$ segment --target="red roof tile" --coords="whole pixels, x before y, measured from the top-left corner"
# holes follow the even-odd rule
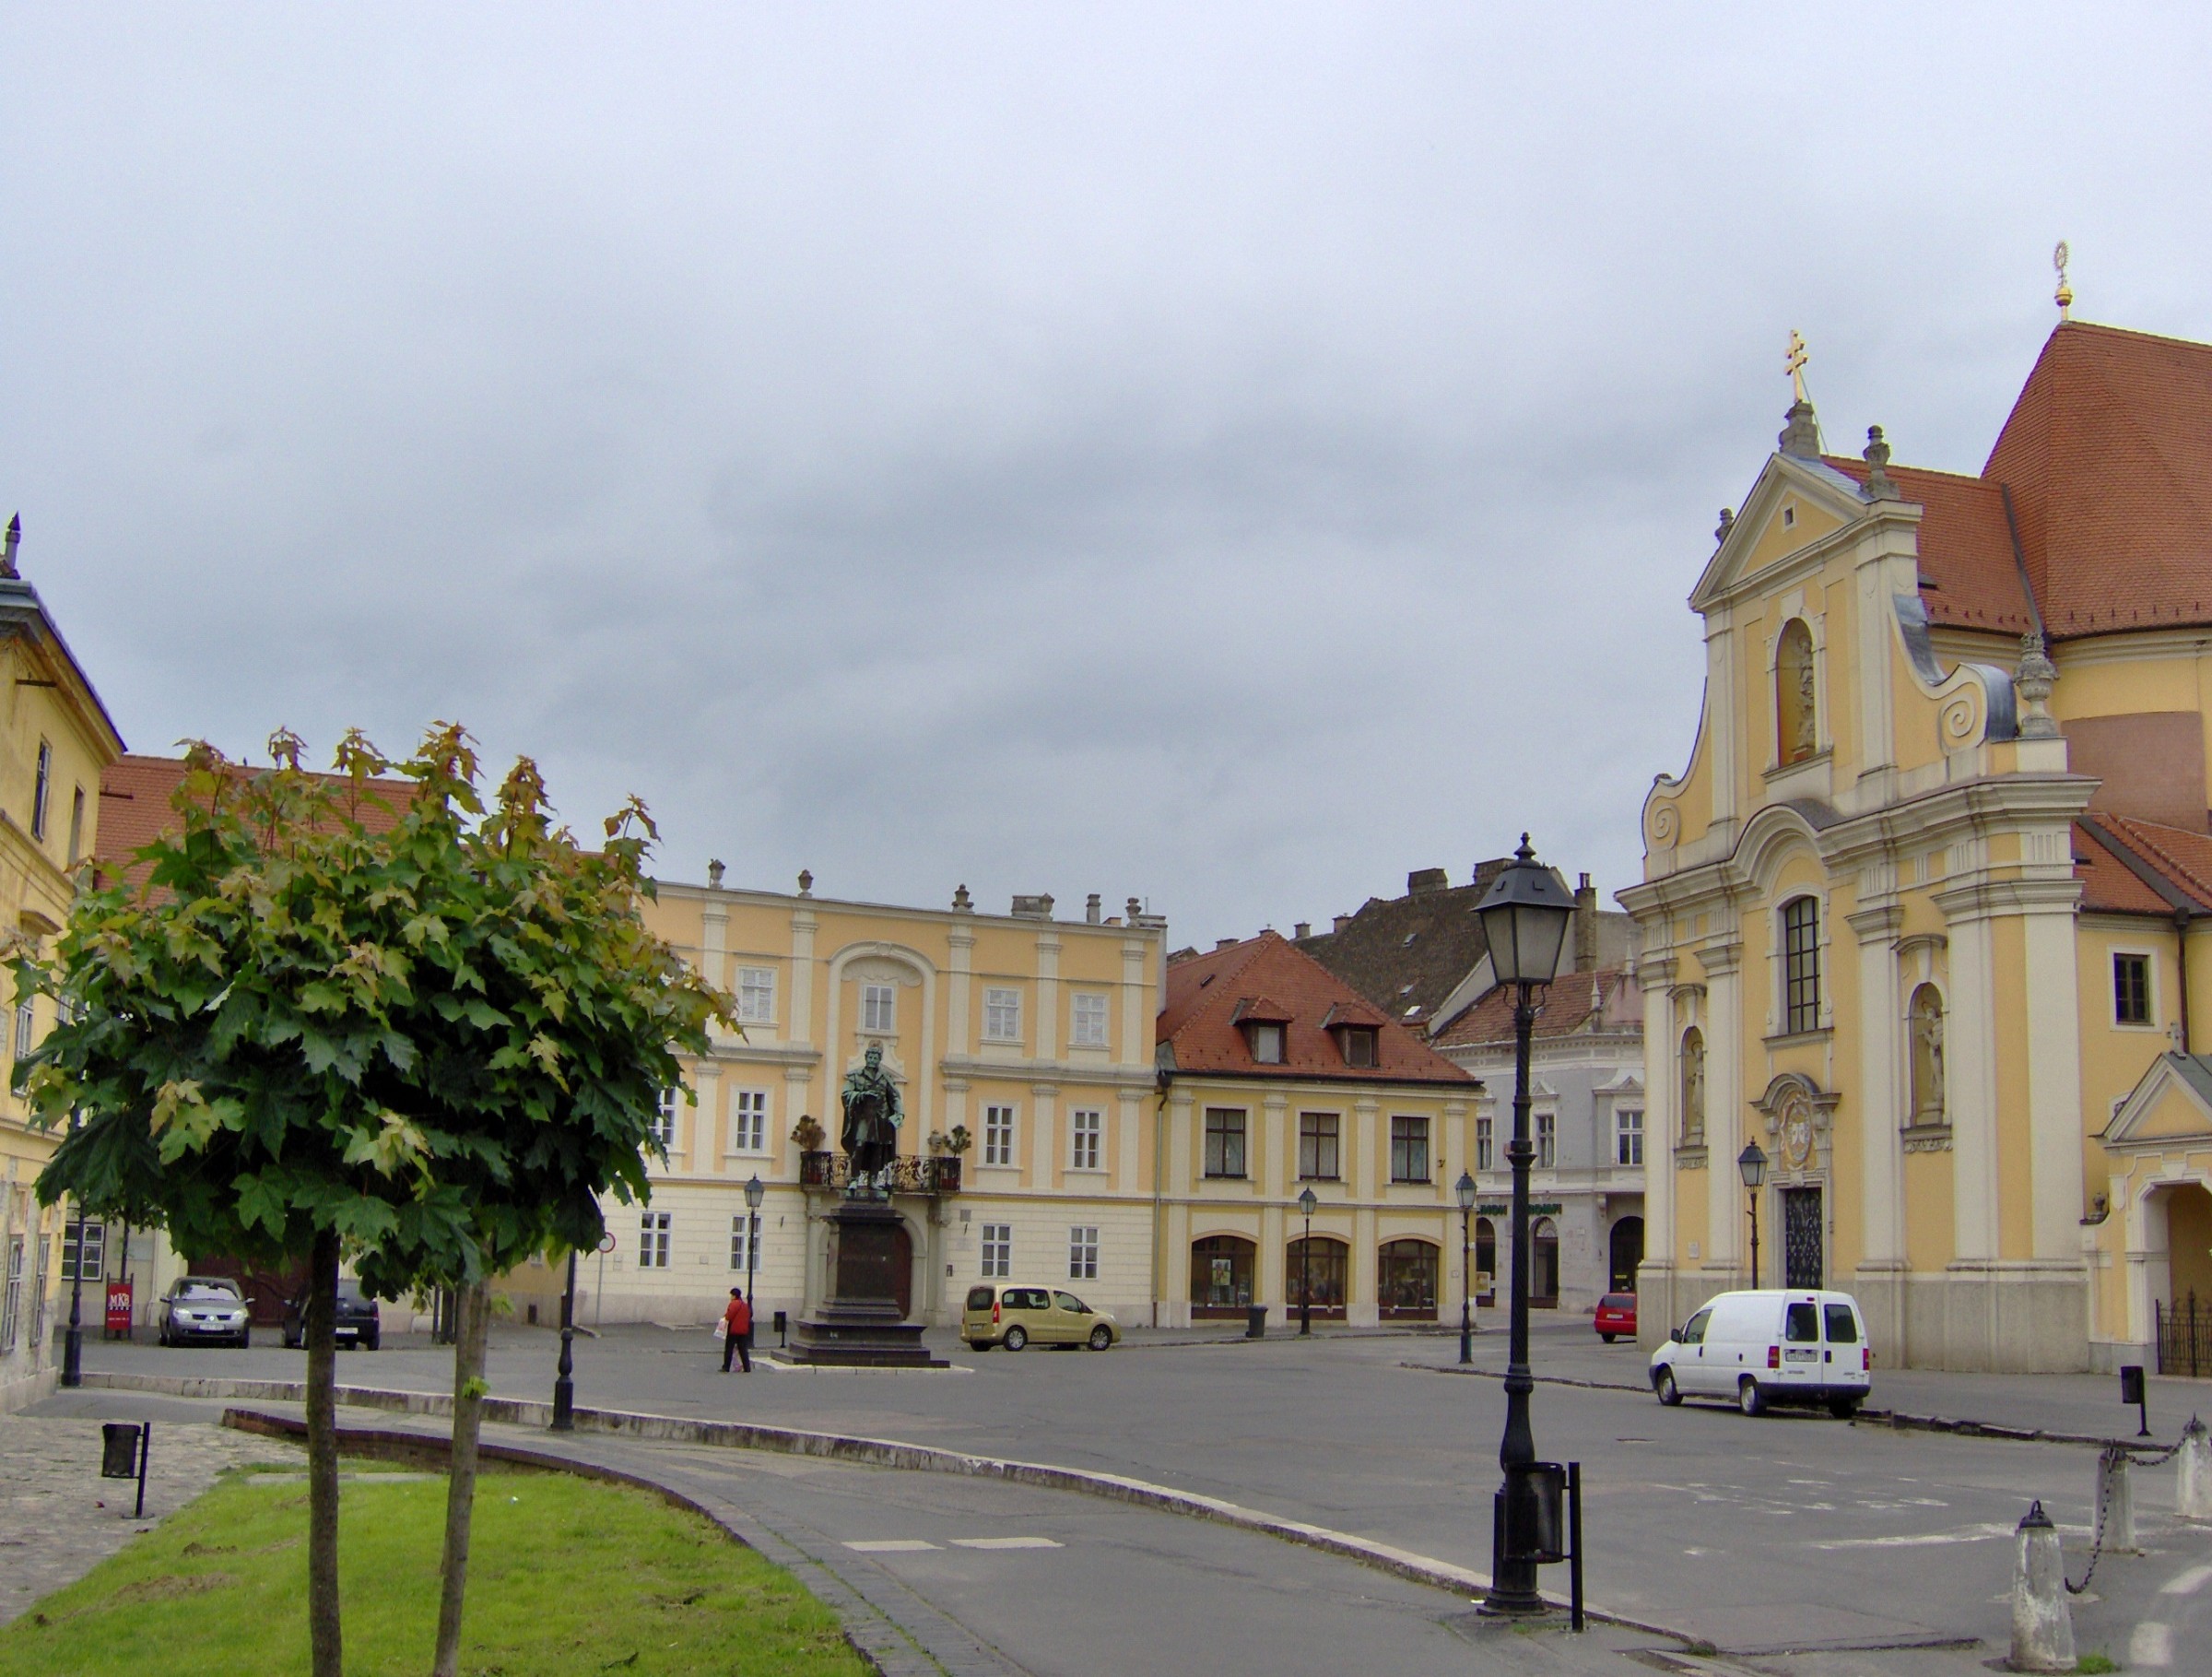
[[[1921,597],[1934,623],[2023,634],[2035,626],[2006,525],[2001,486],[1980,478],[1894,465],[1888,471],[1905,500],[1924,509],[1918,537]],[[1822,463],[1863,485],[1870,469],[1864,460],[1827,456]]]
[[[1170,963],[1167,973],[1166,1001],[1155,1026],[1165,1061],[1175,1071],[1291,1078],[1325,1077],[1379,1081],[1432,1081],[1473,1085],[1476,1081],[1402,1026],[1382,1018],[1376,1032],[1377,1067],[1350,1069],[1323,1023],[1334,1010],[1365,1007],[1356,991],[1272,930],[1251,939]],[[1253,1059],[1245,1034],[1233,1021],[1270,997],[1288,1012],[1283,1064],[1262,1064]]]
[[[2129,868],[2100,833],[2080,822],[2074,827],[2075,874],[2082,883],[2081,909],[2085,912],[2099,912],[2171,915],[2172,910],[2167,901]]]
[[[2124,901],[2143,904],[2124,911],[2171,915],[2183,906],[2194,913],[2212,912],[2212,836],[2100,810],[2076,825],[2077,833],[2087,833],[2098,848],[2112,856],[2118,870],[2126,874],[2136,890],[2105,888],[2106,900],[2094,905],[2122,909]],[[2141,878],[2145,870],[2156,876],[2153,881]],[[2085,907],[2090,905],[2085,882]]]
[[[1622,968],[1561,974],[1541,995],[1534,1034],[1540,1037],[1557,1037],[1604,1026],[1602,1018],[1593,1028],[1593,1019],[1612,1006],[1617,1011],[1625,996],[1631,1004],[1641,999]],[[1501,985],[1491,989],[1448,1025],[1436,1040],[1439,1045],[1454,1046],[1511,1041],[1514,1033],[1515,990]],[[1633,1017],[1641,1018],[1640,1006]]]
[[[172,799],[188,769],[183,760],[126,754],[101,772],[94,859],[100,872],[112,879],[135,872],[134,858],[137,851],[177,824]],[[377,780],[368,783],[390,809],[367,804],[360,811],[362,825],[379,833],[397,823],[399,810],[413,794],[414,782]],[[234,772],[246,776],[260,771],[234,764]],[[326,775],[320,777],[334,784],[344,784],[345,776]]]

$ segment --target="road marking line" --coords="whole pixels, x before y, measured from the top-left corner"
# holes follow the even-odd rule
[[[1055,1549],[1063,1547],[1061,1543],[1050,1538],[1029,1536],[952,1539],[954,1546],[985,1551]]]
[[[1808,1545],[1817,1550],[1831,1550],[1899,1547],[1931,1546],[1983,1541],[2013,1535],[2017,1528],[2012,1523],[1994,1522],[1940,1533],[1901,1534],[1874,1538],[1826,1541]]]
[[[2145,1622],[2136,1626],[2129,1642],[2128,1663],[2135,1666],[2163,1667],[2171,1665],[2172,1657],[2172,1644],[2170,1627],[2159,1622]]]
[[[924,1540],[882,1540],[884,1541],[846,1541],[843,1546],[857,1553],[912,1553],[938,1550],[939,1545]]]
[[[2198,1565],[2181,1573],[2160,1587],[2160,1594],[2194,1594],[2212,1578],[2212,1565]]]

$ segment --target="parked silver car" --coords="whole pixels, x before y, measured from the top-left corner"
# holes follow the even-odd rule
[[[172,1346],[195,1342],[218,1342],[246,1349],[250,1343],[250,1301],[244,1297],[237,1282],[226,1278],[185,1276],[174,1281],[163,1297],[159,1324],[160,1345]]]

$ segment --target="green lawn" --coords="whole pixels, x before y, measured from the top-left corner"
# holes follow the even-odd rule
[[[486,1472],[477,1497],[462,1671],[485,1677],[566,1677],[593,1672],[861,1676],[867,1669],[841,1638],[835,1617],[786,1574],[700,1519],[641,1492],[558,1474]],[[261,1677],[309,1671],[305,1615],[306,1484],[247,1473],[233,1476],[0,1633],[0,1669],[16,1677]],[[431,1664],[445,1491],[443,1481],[367,1474],[344,1481],[341,1497],[341,1581],[348,1677],[419,1677]]]

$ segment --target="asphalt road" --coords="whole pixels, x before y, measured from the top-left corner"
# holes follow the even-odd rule
[[[635,1329],[578,1345],[578,1401],[667,1414],[748,1418],[1130,1474],[1351,1532],[1482,1570],[1488,1564],[1489,1503],[1504,1398],[1497,1381],[1403,1366],[1450,1363],[1451,1340],[1388,1338],[983,1355],[953,1349],[958,1369],[933,1374],[761,1372],[724,1377],[707,1335]],[[1584,1462],[1591,1599],[1598,1605],[1737,1652],[1962,1640],[2004,1647],[2015,1524],[2036,1496],[2068,1532],[2074,1576],[2086,1565],[2095,1454],[2079,1447],[1990,1441],[1783,1414],[1754,1421],[1716,1406],[1665,1410],[1638,1391],[1547,1384],[1534,1406],[1539,1453]],[[2173,1524],[2171,1468],[2136,1477],[2148,1557],[2106,1557],[2077,1618],[2083,1646],[2125,1659],[2147,1623],[2181,1651],[2212,1645],[2212,1568],[2184,1588],[2161,1588],[2212,1564],[2212,1535]],[[301,1354],[98,1345],[87,1345],[88,1367],[298,1377]],[[448,1352],[397,1347],[340,1358],[341,1381],[439,1390],[451,1386]],[[544,1331],[505,1329],[494,1346],[490,1384],[500,1394],[546,1396],[555,1340]],[[917,1569],[917,1585],[957,1595],[964,1570],[1000,1565],[947,1541],[879,1564]],[[1565,1370],[1596,1352],[1559,1332],[1539,1338],[1537,1361]],[[1147,1600],[1134,1569],[1119,1612]],[[932,1505],[949,1494],[940,1480],[910,1494]],[[1624,1345],[1621,1366],[1633,1378],[1643,1358]],[[1133,1570],[1141,1544],[1114,1552]],[[2130,1663],[2147,1666],[2155,1634]]]

